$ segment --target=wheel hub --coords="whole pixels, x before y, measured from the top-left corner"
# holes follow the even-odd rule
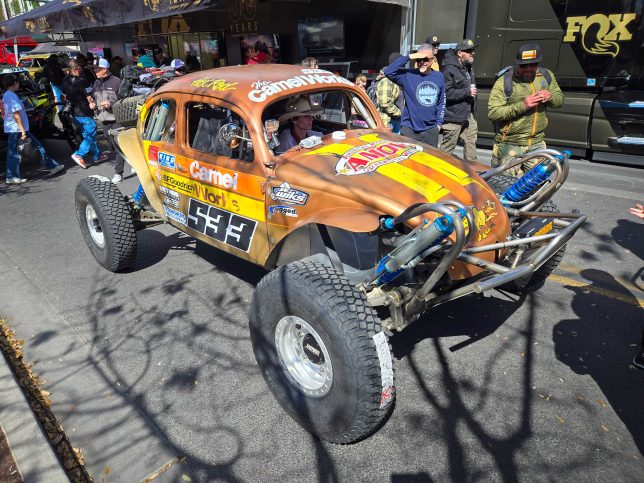
[[[290,381],[307,395],[313,397],[322,397],[330,390],[333,379],[333,371],[329,353],[322,339],[316,330],[307,321],[295,316],[285,316],[278,322],[275,332],[275,344],[280,363]]]
[[[98,247],[103,248],[105,244],[105,239],[103,231],[99,220],[94,208],[91,204],[87,204],[85,209],[86,221],[89,233],[93,241]]]

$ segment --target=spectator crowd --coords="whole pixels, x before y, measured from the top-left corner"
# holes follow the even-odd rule
[[[440,66],[437,57],[440,45],[439,36],[433,35],[415,52],[407,55],[392,52],[388,62],[370,86],[362,73],[355,78],[355,85],[365,90],[376,106],[383,121],[394,132],[439,148],[452,155],[459,141],[463,144],[463,159],[477,162],[476,145],[478,130],[476,118],[478,92],[473,69],[477,45],[470,39],[464,39],[453,48],[446,50]],[[553,73],[540,66],[541,50],[539,45],[527,44],[519,47],[514,64],[501,72],[491,91],[488,106],[488,116],[495,126],[492,166],[497,166],[512,157],[545,147],[544,132],[547,125],[547,109],[562,107],[564,98]],[[120,76],[124,67],[122,58],[117,56],[109,60],[79,53],[69,64],[69,72],[65,73],[56,55],[52,53],[41,74],[50,86],[56,102],[69,102],[75,120],[82,128],[82,141],[70,158],[85,170],[89,164],[109,159],[108,153],[101,152],[96,134],[119,127],[111,109],[119,97]],[[27,180],[20,175],[20,145],[27,140],[40,152],[43,168],[54,174],[62,170],[63,165],[48,156],[38,139],[30,132],[24,104],[15,94],[16,87],[7,84],[17,82],[16,76],[6,76],[2,108],[5,132],[8,138],[6,183],[19,185]],[[135,64],[146,69],[166,68],[178,75],[202,69],[198,56],[186,51],[185,60],[168,58],[162,51],[133,50]],[[307,112],[306,119],[285,112],[284,121],[290,121],[289,138],[285,145],[294,143],[311,131],[312,113]],[[114,183],[122,182],[124,162],[117,152],[110,136],[105,136],[115,155]],[[255,47],[250,63],[270,62],[268,50],[259,42]],[[308,56],[300,65],[318,69],[317,59]],[[516,166],[512,174],[518,176],[528,170],[532,165]]]

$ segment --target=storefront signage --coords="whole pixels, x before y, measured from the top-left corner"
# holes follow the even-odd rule
[[[165,34],[186,33],[191,31],[191,28],[186,19],[181,15],[177,15],[158,19],[148,20],[144,22],[136,22],[136,28],[137,36],[139,37],[157,34]]]
[[[229,31],[233,34],[253,35],[259,32],[257,17],[257,0],[234,0],[228,12],[229,16]]]

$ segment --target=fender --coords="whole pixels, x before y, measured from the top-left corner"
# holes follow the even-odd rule
[[[153,179],[148,168],[145,156],[139,140],[139,136],[136,128],[132,128],[119,133],[116,140],[119,148],[126,161],[134,168],[141,184],[150,203],[154,209],[161,217],[166,218],[161,199],[159,196]]]

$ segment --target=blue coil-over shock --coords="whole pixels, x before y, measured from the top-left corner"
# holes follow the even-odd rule
[[[527,199],[541,184],[545,182],[556,169],[556,163],[546,160],[529,171],[518,180],[502,194],[500,201],[504,206],[512,202],[516,203]],[[561,160],[566,159],[571,155],[570,151],[565,151],[560,155],[553,156],[557,159]]]
[[[454,221],[452,215],[444,215],[431,222],[426,220],[411,232],[407,236],[395,249],[380,260],[377,267],[375,281],[379,284],[391,282],[403,273],[406,265],[431,247],[436,246],[449,236],[454,230]],[[393,218],[385,218],[382,223],[385,228],[393,229]],[[455,213],[459,214],[461,219],[466,215],[465,210],[459,209]]]

